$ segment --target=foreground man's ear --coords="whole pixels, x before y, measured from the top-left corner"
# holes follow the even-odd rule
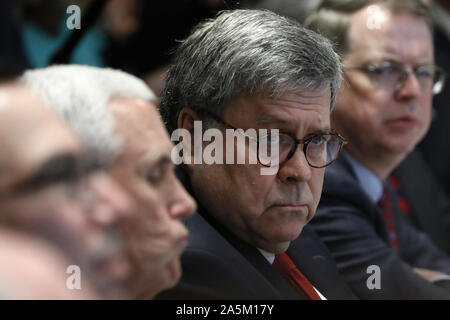
[[[189,145],[185,145],[184,151],[189,151],[192,160],[194,157],[194,121],[202,121],[197,113],[197,112],[190,108],[185,107],[179,112],[177,123],[178,129],[184,129],[189,132],[191,137]],[[191,172],[193,164],[192,161],[189,163],[185,163],[184,166],[188,172]],[[182,141],[182,137],[180,137],[180,142]]]

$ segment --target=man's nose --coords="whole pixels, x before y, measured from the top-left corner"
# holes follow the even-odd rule
[[[422,93],[422,89],[420,84],[417,78],[413,72],[405,72],[405,73],[399,83],[396,91],[395,92],[395,97],[399,100],[404,100],[408,101],[417,97]]]
[[[112,178],[106,173],[98,173],[90,177],[89,184],[90,190],[93,195],[91,210],[91,218],[96,224],[103,225],[107,225],[114,224],[122,220],[130,217],[134,211],[133,209],[134,205],[128,193]]]
[[[294,155],[279,167],[278,176],[281,181],[285,183],[297,182],[310,181],[312,174],[311,168],[306,159],[306,157],[300,145],[297,148]]]
[[[174,219],[182,219],[191,216],[196,209],[196,204],[195,200],[191,197],[181,184],[176,177],[173,180],[173,187],[172,191],[173,193],[173,197],[171,202],[169,206],[169,212],[170,216]]]

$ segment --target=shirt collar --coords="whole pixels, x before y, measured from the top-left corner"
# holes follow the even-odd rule
[[[361,186],[365,192],[374,203],[376,203],[381,199],[383,192],[383,182],[371,171],[366,167],[359,162],[357,160],[347,153],[349,161],[352,167]]]
[[[260,253],[265,257],[270,264],[274,264],[273,263],[275,259],[275,254],[270,252],[268,252],[259,248],[257,248]],[[314,289],[319,296],[322,300],[327,300],[317,289],[313,286]]]
[[[261,249],[259,248],[257,248],[259,251],[266,259],[270,264],[274,264],[273,263],[275,259],[275,254]]]

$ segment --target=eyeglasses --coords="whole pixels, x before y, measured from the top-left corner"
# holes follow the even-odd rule
[[[385,61],[378,64],[373,64],[356,67],[348,67],[344,70],[354,70],[361,71],[367,74],[372,83],[378,88],[385,90],[392,90],[395,92],[402,88],[408,76],[414,74],[422,89],[435,95],[440,93],[444,86],[446,75],[442,68],[432,65],[424,65],[411,68],[407,68],[404,64],[392,61]]]
[[[294,156],[298,145],[301,145],[307,162],[312,168],[322,168],[327,166],[336,160],[342,147],[347,144],[347,140],[341,136],[336,131],[332,130],[324,133],[315,134],[303,139],[297,139],[290,134],[284,133],[262,135],[255,137],[245,134],[244,135],[250,139],[256,140],[257,144],[257,152],[258,162],[265,167],[270,167],[271,159],[278,145],[278,162],[280,166]],[[238,129],[216,115],[207,111],[201,110],[205,114],[226,126],[235,130]],[[264,148],[267,158],[262,158],[259,152],[260,148]]]

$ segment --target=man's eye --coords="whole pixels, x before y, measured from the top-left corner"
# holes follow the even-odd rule
[[[415,72],[416,76],[419,78],[433,78],[434,76],[433,68],[425,66],[423,67],[419,67]]]
[[[311,138],[309,144],[315,146],[319,146],[323,145],[326,141],[326,140],[323,135],[319,135]]]
[[[163,179],[164,173],[162,169],[160,168],[154,168],[148,172],[147,177],[146,177],[149,182],[154,185],[158,185]]]
[[[275,134],[271,135],[268,135],[267,138],[267,142],[271,144],[279,143],[280,139],[279,135]]]
[[[270,135],[266,135],[259,137],[259,143],[274,144],[279,143],[280,139],[279,135],[275,134],[268,134]]]
[[[377,75],[391,75],[396,73],[396,69],[391,65],[387,64],[389,65],[374,66],[370,66],[368,69],[372,74]]]
[[[174,173],[175,167],[171,161],[170,158],[164,158],[156,164],[151,167],[146,175],[146,177],[147,181],[155,186],[157,186],[164,182],[165,180],[171,172]]]

